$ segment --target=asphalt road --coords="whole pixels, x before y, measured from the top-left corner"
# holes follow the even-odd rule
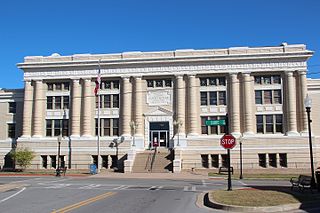
[[[165,180],[127,179],[99,179],[95,178],[45,177],[0,177],[0,184],[10,183],[21,184],[25,184],[23,188],[15,189],[0,193],[0,212],[12,213],[29,212],[35,213],[54,212],[77,212],[82,213],[93,212],[98,213],[102,212],[106,213],[110,212],[115,213],[174,213],[172,212],[191,213],[220,212],[222,211],[210,209],[196,205],[198,195],[209,190],[218,189],[226,189],[227,180]],[[264,181],[252,182],[233,181],[233,187],[244,187],[248,184],[260,185],[262,184],[269,185],[287,185],[288,181],[284,182]]]

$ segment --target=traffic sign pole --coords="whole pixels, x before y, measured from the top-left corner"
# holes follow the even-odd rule
[[[232,191],[231,175],[230,160],[230,149],[227,149],[228,164],[228,189],[226,190],[231,191]]]

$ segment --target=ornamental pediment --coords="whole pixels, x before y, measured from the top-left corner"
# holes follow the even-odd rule
[[[143,114],[146,116],[172,116],[173,114],[173,112],[161,107],[157,107],[157,108],[151,110]]]

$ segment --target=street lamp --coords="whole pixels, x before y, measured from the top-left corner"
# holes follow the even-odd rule
[[[133,141],[132,145],[134,148],[135,144],[135,136],[137,127],[138,125],[134,122],[136,121],[132,121],[128,124],[130,125],[133,137]]]
[[[57,140],[58,140],[58,163],[56,171],[56,176],[59,177],[61,176],[60,171],[60,150],[61,142],[62,138],[60,134]]]
[[[310,154],[311,172],[311,186],[314,187],[315,187],[314,167],[313,158],[312,143],[311,128],[311,124],[312,120],[310,118],[311,107],[312,103],[312,99],[307,94],[306,99],[305,97],[304,103],[306,110],[308,119],[308,123],[309,141]]]
[[[174,120],[173,124],[177,129],[177,135],[178,137],[177,146],[180,146],[180,128],[182,125],[182,121],[180,120],[176,121],[178,120]]]
[[[240,144],[239,142],[240,146],[240,174],[239,179],[243,179],[243,167],[242,166],[243,164],[242,159],[243,161],[242,156],[242,138],[240,138]]]

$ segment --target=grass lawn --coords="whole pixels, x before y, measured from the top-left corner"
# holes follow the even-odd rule
[[[209,194],[210,199],[222,204],[230,205],[243,206],[249,206],[253,207],[262,206],[271,206],[289,204],[301,202],[302,203],[316,202],[320,202],[320,194],[318,193],[312,194],[309,192],[302,193],[298,192],[284,192],[272,190],[262,190],[250,188],[246,189],[239,189],[231,191],[220,190],[212,191]]]

